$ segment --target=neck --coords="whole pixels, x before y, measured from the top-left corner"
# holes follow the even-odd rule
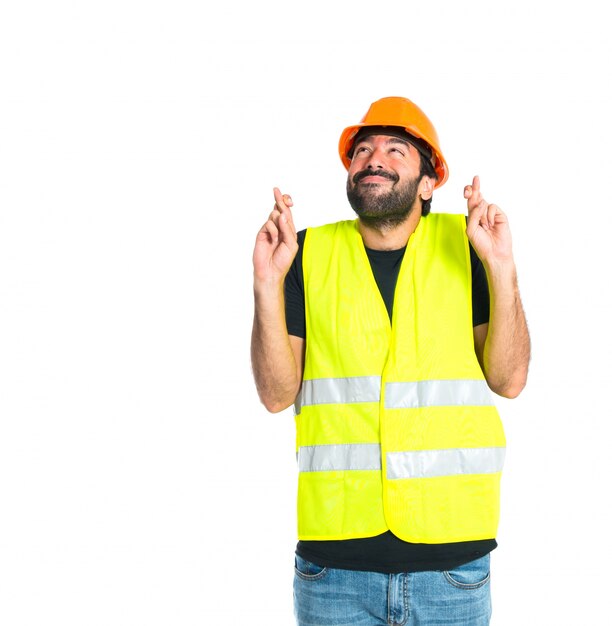
[[[359,219],[359,230],[365,246],[370,249],[384,251],[400,249],[406,246],[410,237],[417,227],[421,217],[421,212],[415,207],[410,213],[405,221],[392,227],[383,227],[379,228],[365,224]]]

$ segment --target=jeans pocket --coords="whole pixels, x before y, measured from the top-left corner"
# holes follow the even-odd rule
[[[486,555],[450,570],[444,571],[443,574],[447,581],[456,588],[465,589],[477,589],[488,583],[490,579],[490,554]]]
[[[321,579],[327,574],[327,567],[322,567],[304,559],[296,554],[295,557],[295,565],[294,567],[296,575],[303,580],[312,581]]]

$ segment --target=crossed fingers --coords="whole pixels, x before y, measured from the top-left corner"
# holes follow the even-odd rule
[[[281,231],[282,235],[291,235],[297,240],[297,235],[293,220],[292,214],[290,208],[293,204],[291,197],[287,194],[282,194],[280,190],[275,187],[274,190],[275,205],[269,217],[269,226],[275,227],[271,230]]]
[[[488,204],[482,195],[480,188],[480,181],[479,176],[474,176],[472,184],[464,187],[464,196],[467,200],[468,212],[470,221],[477,220],[478,224],[485,230],[489,230],[495,226],[495,217],[502,212],[496,204]]]

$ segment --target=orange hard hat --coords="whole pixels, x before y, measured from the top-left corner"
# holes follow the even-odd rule
[[[399,97],[386,97],[372,103],[368,111],[359,124],[347,127],[342,133],[339,143],[339,152],[342,162],[348,171],[351,161],[350,155],[355,136],[361,128],[373,126],[385,126],[398,127],[404,130],[409,134],[425,142],[432,149],[432,161],[438,178],[435,184],[435,188],[440,187],[448,179],[449,173],[448,166],[440,149],[438,136],[431,122],[420,108],[407,98]]]

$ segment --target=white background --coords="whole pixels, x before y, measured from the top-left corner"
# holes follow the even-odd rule
[[[433,210],[463,212],[462,188],[479,173],[484,195],[510,215],[521,289],[534,344],[529,386],[517,401],[498,401],[510,443],[503,483],[503,518],[493,559],[494,626],[609,624],[610,513],[609,509],[611,388],[610,277],[610,43],[604,3],[584,2],[283,2],[221,3],[118,0],[103,2],[6,0],[0,18],[0,625],[133,626],[233,624],[292,625],[291,589],[295,525],[294,429],[291,411],[269,416],[258,402],[250,374],[249,345],[252,310],[251,254],[255,235],[271,208],[273,185],[293,195],[297,228],[353,217],[344,195],[345,174],[336,152],[342,128],[359,121],[372,101],[387,95],[407,96],[421,106],[436,126],[452,174],[435,196]]]

